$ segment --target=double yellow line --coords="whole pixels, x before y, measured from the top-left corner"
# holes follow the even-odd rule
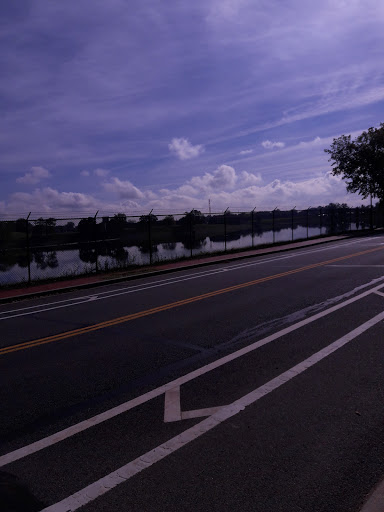
[[[330,264],[381,250],[384,250],[384,247],[379,247],[344,256],[302,267],[292,270],[243,283],[203,294],[139,312],[123,316],[106,321],[94,324],[87,327],[81,328],[42,338],[6,347],[0,349],[0,355],[2,355],[31,348],[45,344],[81,335],[144,317],[203,300],[223,294],[249,287],[258,284],[283,277]]]

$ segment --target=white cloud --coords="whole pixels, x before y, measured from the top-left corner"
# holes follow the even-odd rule
[[[31,193],[27,193],[19,192],[12,194],[7,202],[7,209],[22,212],[28,210],[32,212],[63,212],[68,213],[78,210],[90,209],[97,210],[98,206],[97,200],[93,197],[86,194],[75,192],[59,192],[58,190],[48,187],[41,189],[37,188]]]
[[[80,173],[80,175],[84,177],[88,177],[90,176],[90,172],[86,170],[82,170]]]
[[[250,173],[246,171],[244,171],[240,173],[239,184],[243,187],[244,187],[261,184],[263,180],[260,174],[256,174]]]
[[[104,169],[98,168],[93,171],[94,175],[98,176],[99,177],[104,177],[108,176],[108,175],[110,171]]]
[[[266,140],[261,143],[262,146],[267,149],[280,148],[286,147],[284,142],[273,142],[269,140]]]
[[[51,173],[46,169],[40,166],[35,166],[37,167],[31,167],[31,171],[26,173],[25,175],[16,179],[17,184],[18,183],[27,184],[35,184],[39,182],[43,179],[45,179],[51,177]]]
[[[112,177],[110,182],[103,183],[103,188],[107,191],[116,194],[119,198],[124,199],[143,199],[145,196],[143,192],[142,192],[129,181],[122,181],[116,177]]]
[[[169,150],[177,155],[180,160],[185,160],[197,157],[204,151],[203,145],[197,145],[193,146],[187,139],[183,138],[173,138],[171,142],[168,146]]]
[[[221,211],[226,208],[241,211],[249,211],[253,208],[270,210],[277,206],[281,209],[289,209],[295,206],[301,210],[313,206],[323,205],[333,202],[346,203],[352,206],[359,205],[364,202],[358,195],[347,194],[345,184],[341,178],[333,176],[331,172],[324,172],[312,178],[289,180],[276,179],[265,182],[260,174],[246,171],[237,172],[232,166],[222,165],[216,169],[199,176],[193,177],[180,186],[173,189],[163,189],[152,191],[142,191],[130,182],[113,177],[101,185],[103,199],[88,194],[77,192],[62,192],[49,187],[34,190],[31,194],[19,192],[11,195],[7,201],[0,202],[0,212],[5,215],[14,212],[15,219],[23,212],[30,211],[36,216],[45,213],[54,216],[58,214],[68,215],[78,211],[80,216],[88,212],[117,212],[120,207],[117,198],[124,204],[124,211],[135,210],[146,211],[152,209],[164,212],[185,211],[192,208],[197,208],[206,212],[209,198],[214,211]],[[105,192],[113,193],[114,199],[105,201]]]
[[[237,179],[236,173],[233,167],[226,165],[221,165],[211,173],[207,172],[202,176],[196,176],[187,181],[186,185],[182,188],[184,191],[193,190],[197,193],[206,192],[213,190],[220,190],[231,189],[235,187]]]
[[[298,148],[306,148],[315,146],[324,145],[324,140],[317,136],[312,140],[307,142],[303,141],[297,144],[299,145],[295,146]]]
[[[259,209],[272,210],[276,205],[281,209],[290,209],[295,206],[299,209],[304,209],[310,206],[326,205],[331,202],[347,203],[352,206],[362,204],[363,200],[359,196],[352,194],[347,194],[345,184],[340,177],[335,177],[329,172],[317,177],[300,181],[276,180],[263,184],[261,176],[243,172],[237,175],[236,189],[228,190],[217,188],[196,194],[196,190],[190,184],[172,190],[162,190],[159,198],[149,202],[150,208],[173,211],[178,208],[183,211],[189,208],[197,208],[207,212],[208,197],[211,201],[214,211],[221,211],[228,207],[245,211],[251,210],[255,206]]]
[[[253,149],[246,149],[248,150],[243,150],[239,152],[239,155],[245,155],[253,153]]]

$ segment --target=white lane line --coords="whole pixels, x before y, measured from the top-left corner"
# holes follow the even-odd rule
[[[165,392],[164,415],[164,422],[172,422],[181,420],[180,392],[180,385],[174,388],[169,390]]]
[[[72,512],[101,496],[120,484],[125,482],[135,475],[148,468],[191,442],[242,411],[262,398],[304,372],[360,335],[378,323],[384,320],[384,311],[344,336],[278,376],[227,406],[223,407],[216,413],[194,426],[116,470],[61,501],[44,509],[45,512]]]
[[[210,416],[216,412],[224,406],[207,408],[195,410],[185,411],[181,412],[180,391],[180,385],[165,392],[164,405],[164,423],[173,422],[188,419],[201,417]]]
[[[8,453],[0,457],[0,467],[25,457],[55,444],[74,435],[84,431],[89,428],[102,423],[162,395],[169,390],[181,385],[224,365],[261,347],[270,343],[285,335],[328,315],[361,299],[368,296],[382,288],[383,284],[380,285],[330,308],[298,322],[239,350],[189,373],[142,395],[76,424],[28,445]]]
[[[328,267],[353,267],[376,268],[383,268],[384,266],[384,265],[375,265],[351,264],[329,264]]]
[[[159,282],[153,282],[143,286],[142,284],[101,292],[96,295],[94,294],[37,305],[0,312],[0,321],[44,312],[69,307],[80,305],[93,301],[104,300],[127,294],[139,292],[158,287],[167,286],[172,284],[205,277],[225,272],[237,270],[253,266],[261,265],[277,261],[294,258],[300,256],[334,249],[360,243],[360,240],[347,243],[343,243],[336,245],[299,252],[296,254],[282,255],[252,262],[247,262],[231,265],[224,268],[196,272],[178,278],[176,277],[163,279]],[[9,313],[18,313],[13,315]],[[220,261],[216,264],[220,265]]]
[[[377,291],[373,292],[377,295],[383,296],[384,298],[384,293],[379,291]]]
[[[217,406],[219,407],[214,407],[202,409],[187,411],[181,413],[181,418],[182,420],[210,416],[214,414],[220,410],[224,406]]]

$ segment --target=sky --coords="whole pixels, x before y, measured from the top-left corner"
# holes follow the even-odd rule
[[[342,134],[356,135],[384,121],[384,2],[380,0],[337,0],[313,2],[306,0],[144,0],[78,0],[74,2],[55,2],[51,0],[21,0],[0,3],[0,217],[18,217],[32,211],[31,216],[79,216],[87,214],[124,212],[129,215],[141,212],[175,213],[195,209],[207,212],[210,199],[212,211],[232,210],[305,208],[339,202],[354,206],[368,203],[358,195],[347,194],[344,182],[331,174],[332,166],[323,150]]]

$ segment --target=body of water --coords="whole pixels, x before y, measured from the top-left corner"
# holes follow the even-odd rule
[[[30,265],[31,273],[31,279],[35,280],[78,275],[96,272],[95,253],[93,249],[78,249],[32,252],[33,260]],[[253,241],[250,233],[234,237],[229,234],[227,238],[226,247],[227,251],[276,242],[290,241],[307,237],[307,227],[298,225],[293,231],[289,228],[273,232],[267,231],[254,236]],[[130,265],[148,265],[150,261],[150,254],[148,248],[144,249],[137,246],[119,246],[118,250],[112,251],[114,256],[98,254],[97,261],[98,269],[103,271],[109,269],[124,268]],[[187,247],[188,243],[175,242],[173,243],[160,243],[152,247],[152,263],[191,256],[191,247]],[[0,262],[0,285],[28,282],[28,269],[25,262],[21,264],[5,265]],[[225,247],[224,237],[207,237],[194,243],[192,249],[193,255],[224,251]],[[325,228],[308,227],[308,237],[313,237],[325,233]]]

